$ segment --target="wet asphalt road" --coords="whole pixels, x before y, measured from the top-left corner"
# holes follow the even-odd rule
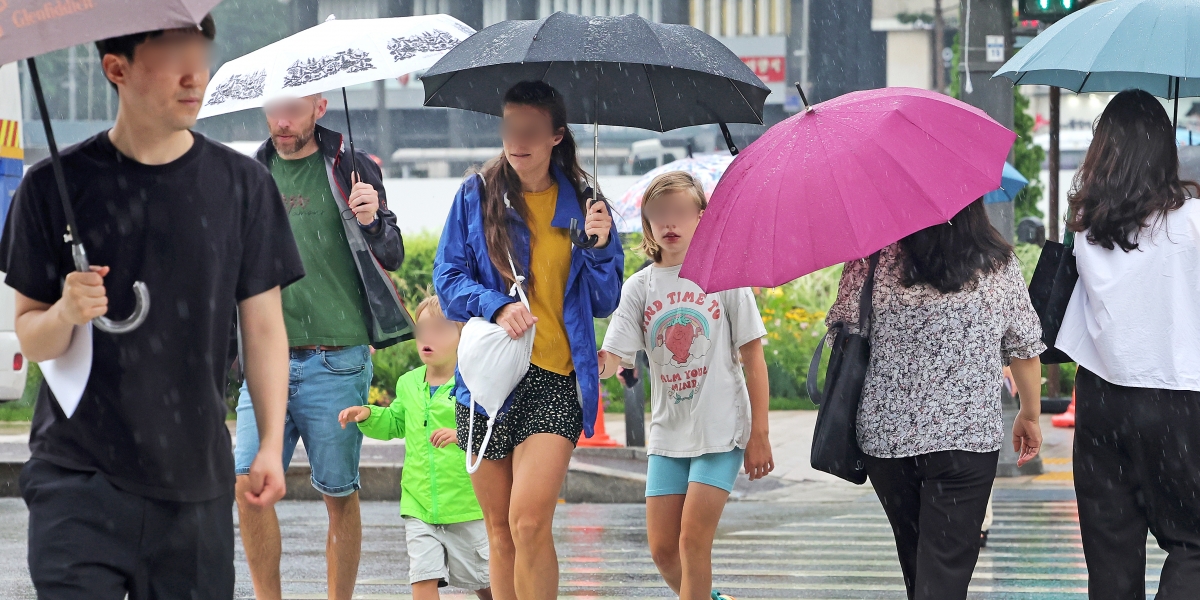
[[[879,598],[901,599],[905,597],[890,530],[872,493],[830,501],[815,489],[812,501],[804,501],[804,489],[794,489],[791,501],[731,502],[726,509],[713,554],[717,587],[743,600],[754,598],[801,598],[808,599]],[[982,552],[969,596],[972,600],[1045,599],[1086,599],[1086,581],[1074,503],[1070,493],[1015,489],[997,491],[996,518],[989,547]],[[554,528],[561,561],[561,597],[663,598],[671,595],[658,576],[646,548],[642,505],[560,505]],[[363,505],[364,551],[356,597],[367,599],[409,598],[403,528],[395,502],[371,502]],[[283,569],[285,597],[294,599],[325,598],[324,548],[326,521],[323,503],[289,501],[278,505],[285,550]],[[19,499],[1,499],[0,510],[0,598],[34,598],[25,564],[25,508]],[[1164,555],[1150,541],[1147,592],[1153,594]],[[237,550],[238,598],[250,598],[252,594],[239,540]],[[446,589],[443,598],[467,598],[460,590]]]

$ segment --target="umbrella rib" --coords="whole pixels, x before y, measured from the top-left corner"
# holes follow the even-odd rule
[[[725,77],[725,80],[737,91],[739,95],[743,100],[743,101],[751,110],[755,115],[759,125],[763,125],[764,123],[761,116],[754,111],[753,106],[748,100],[745,96],[743,92],[735,85],[732,79]]]
[[[430,101],[439,94],[442,89],[456,76],[463,71],[453,71],[440,86],[431,94],[428,97],[422,104],[424,106],[428,106]]]
[[[661,112],[652,81],[648,70],[648,66],[644,63],[642,63],[644,72],[647,78],[647,82],[649,86],[655,106],[659,124],[659,131],[665,131],[662,119]],[[598,106],[597,108],[597,116],[598,114]]]

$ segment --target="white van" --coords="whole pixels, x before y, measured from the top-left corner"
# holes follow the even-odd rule
[[[16,335],[14,325],[15,301],[15,291],[6,285],[0,285],[0,403],[20,399],[24,391],[28,367],[27,362],[22,355],[19,342]]]

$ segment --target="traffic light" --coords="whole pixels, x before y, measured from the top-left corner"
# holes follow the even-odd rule
[[[1023,20],[1036,20],[1046,22],[1054,22],[1092,3],[1085,0],[1020,0],[1019,7],[1019,18]]]

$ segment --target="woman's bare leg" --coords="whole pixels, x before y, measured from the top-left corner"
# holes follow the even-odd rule
[[[553,600],[557,599],[559,570],[552,532],[552,524],[558,498],[574,447],[570,440],[556,434],[540,433],[530,437],[517,446],[513,454],[511,496],[509,511],[509,525],[516,550],[515,571],[515,586],[520,600]]]
[[[491,592],[497,600],[518,600],[514,583],[514,568],[515,548],[509,523],[510,501],[513,485],[513,456],[498,460],[484,459],[477,472],[471,475],[472,484],[484,515],[490,549],[489,571],[491,582]],[[478,458],[472,456],[473,461]]]

